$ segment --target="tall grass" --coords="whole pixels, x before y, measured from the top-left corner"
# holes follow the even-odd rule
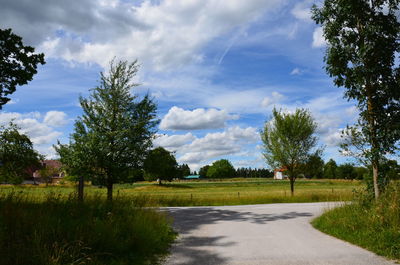
[[[395,259],[400,260],[400,183],[391,183],[384,193],[381,196],[378,201],[374,201],[373,196],[365,194],[360,194],[355,202],[328,211],[321,216],[315,219],[312,223],[317,229],[370,250],[380,255]]]
[[[78,203],[72,196],[66,197],[61,195],[49,194],[45,199],[19,193],[12,192],[0,197],[0,264],[15,265],[29,265],[102,264],[118,265],[133,264],[157,264],[162,256],[167,254],[169,246],[174,239],[175,235],[166,216],[153,210],[140,207],[145,203],[139,198],[132,200],[127,200],[119,198],[112,203],[108,203],[100,197],[88,197],[84,203]]]

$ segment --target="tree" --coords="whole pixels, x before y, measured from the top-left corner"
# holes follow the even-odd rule
[[[207,172],[210,166],[211,165],[207,165],[202,167],[199,169],[199,174],[200,178],[206,178],[207,176]]]
[[[191,174],[190,167],[186,164],[182,164],[177,167],[177,173],[176,177],[178,178],[182,178]]]
[[[32,176],[28,176],[28,168],[38,168],[43,157],[36,152],[33,148],[33,144],[27,135],[18,132],[19,127],[12,123],[7,126],[0,126],[0,182],[3,182],[15,184],[20,184],[26,178]]]
[[[348,163],[344,163],[346,164],[339,165],[337,169],[337,178],[342,179],[353,179],[357,178],[357,173],[353,165]]]
[[[261,138],[263,142],[263,146],[264,150],[263,154],[268,164],[272,169],[277,168],[285,168],[290,181],[291,193],[293,197],[294,194],[294,184],[297,176],[301,171],[302,167],[309,159],[311,151],[316,145],[317,139],[314,135],[317,126],[309,111],[304,109],[298,109],[293,113],[285,113],[274,108],[272,119],[268,122],[265,123],[264,129],[261,133]]]
[[[333,78],[336,86],[346,88],[345,97],[349,100],[355,100],[360,113],[358,124],[363,137],[369,145],[369,150],[363,154],[370,162],[372,166],[375,199],[379,197],[379,164],[385,154],[394,152],[397,142],[400,138],[400,92],[398,88],[400,84],[400,69],[395,59],[400,49],[400,24],[397,18],[400,0],[373,0],[369,1],[361,0],[354,1],[326,0],[321,8],[314,5],[312,9],[313,19],[322,26],[327,45],[325,60],[327,73]]]
[[[316,154],[312,154],[308,159],[305,165],[305,169],[304,173],[307,177],[316,178],[322,178],[323,176],[324,162],[321,157],[318,153],[314,153]]]
[[[178,166],[175,158],[173,154],[162,147],[158,147],[150,151],[147,156],[144,162],[144,172],[145,170],[144,178],[150,181],[155,180],[159,180],[159,185],[161,182],[163,180],[171,181],[177,174],[178,170]]]
[[[206,175],[209,178],[227,178],[234,177],[236,172],[234,168],[231,163],[227,160],[226,159],[222,159],[214,162],[208,169]]]
[[[330,179],[334,179],[337,178],[337,166],[336,162],[332,159],[330,159],[324,166],[323,170],[323,174],[324,178]]]
[[[147,95],[139,101],[131,91],[137,84],[131,82],[138,70],[137,60],[132,63],[125,61],[116,62],[111,61],[108,74],[100,73],[100,84],[95,88],[91,90],[91,95],[87,98],[80,97],[80,104],[83,110],[83,115],[75,122],[75,132],[70,139],[70,145],[62,147],[60,155],[63,162],[63,154],[68,167],[76,170],[75,174],[81,174],[81,170],[89,175],[92,180],[107,187],[107,200],[112,200],[113,184],[123,182],[129,178],[130,170],[141,168],[146,155],[151,146],[158,120],[156,120],[156,106]]]
[[[44,54],[34,54],[34,48],[32,47],[23,45],[22,38],[12,33],[11,29],[6,29],[4,30],[0,29],[0,109],[10,100],[7,96],[15,92],[16,86],[20,86],[28,83],[37,72],[37,64],[45,64],[44,58]]]

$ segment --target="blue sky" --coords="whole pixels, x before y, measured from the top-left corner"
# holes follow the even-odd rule
[[[227,158],[237,167],[267,167],[262,157],[259,133],[274,107],[289,111],[299,108],[309,108],[319,126],[317,132],[321,146],[325,146],[324,160],[332,158],[341,163],[348,160],[339,154],[340,130],[357,119],[357,111],[354,104],[343,99],[343,89],[335,87],[323,68],[325,42],[320,29],[310,18],[310,7],[316,1],[252,0],[167,0],[153,1],[83,0],[77,4],[51,0],[29,1],[1,0],[0,24],[4,28],[10,28],[38,51],[45,53],[47,64],[38,68],[38,73],[29,84],[18,88],[0,114],[0,123],[4,123],[13,118],[32,139],[37,150],[51,158],[56,157],[52,146],[57,140],[66,143],[73,128],[73,122],[81,112],[77,97],[89,95],[89,89],[95,87],[99,79],[99,72],[107,69],[108,62],[114,57],[131,61],[138,58],[141,67],[136,80],[141,85],[132,92],[140,95],[149,92],[158,104],[158,115],[161,121],[155,146],[162,146],[175,153],[179,163],[186,163],[195,170],[220,158]]]

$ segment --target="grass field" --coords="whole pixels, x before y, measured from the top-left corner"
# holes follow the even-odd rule
[[[344,201],[351,200],[353,196],[353,190],[363,187],[360,181],[333,180],[298,180],[295,185],[295,196],[291,197],[290,192],[289,182],[269,179],[226,179],[224,180],[177,181],[166,183],[162,185],[158,185],[154,183],[140,182],[142,183],[116,185],[114,189],[114,196],[130,197],[136,199],[140,198],[148,206],[203,206],[256,204],[267,203],[300,202],[337,201]],[[49,193],[61,197],[68,196],[76,190],[72,185],[66,185],[62,186],[1,186],[0,191],[3,193],[14,191],[32,195],[39,199]],[[88,185],[85,189],[86,194],[91,195],[105,196],[106,189]]]
[[[371,196],[359,196],[353,203],[337,208],[328,211],[321,216],[313,220],[312,224],[321,231],[365,248],[378,254],[393,259],[400,261],[400,183],[392,183],[376,202]]]

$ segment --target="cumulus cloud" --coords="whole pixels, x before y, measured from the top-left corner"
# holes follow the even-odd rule
[[[160,125],[160,129],[167,130],[191,130],[212,129],[216,129],[223,128],[227,120],[235,119],[239,118],[237,116],[228,114],[225,110],[207,109],[199,108],[191,111],[187,110],[174,106],[168,112],[161,121]]]
[[[63,126],[67,124],[67,117],[66,113],[59,111],[50,111],[48,112],[47,112],[44,118],[44,123],[50,126],[57,127]]]
[[[272,95],[268,97],[264,97],[261,103],[262,107],[268,107],[281,101],[284,97],[283,95],[275,91],[270,94]]]
[[[300,2],[295,5],[291,11],[291,14],[298,19],[301,20],[309,22],[311,22],[311,9],[310,4],[311,6],[312,1],[306,0],[307,1]]]
[[[201,164],[206,164],[211,159],[229,155],[238,155],[243,152],[246,147],[246,145],[253,144],[259,140],[259,134],[256,128],[251,127],[241,128],[236,126],[229,128],[223,132],[209,133],[203,137],[197,138],[192,142],[181,147],[177,152],[179,156],[177,160],[181,163],[187,163],[194,168]]]
[[[326,41],[323,35],[323,31],[322,27],[318,27],[314,30],[313,34],[313,38],[312,47],[314,48],[318,48],[322,47],[326,45]]]
[[[215,0],[196,0],[188,1],[184,0],[144,1],[125,1],[83,0],[79,2],[79,8],[65,1],[40,0],[36,1],[24,1],[20,2],[10,1],[3,3],[0,12],[0,23],[5,27],[11,27],[29,43],[40,46],[47,56],[82,62],[95,62],[104,66],[115,54],[129,60],[137,58],[142,62],[151,65],[156,69],[165,69],[172,65],[180,65],[187,62],[201,61],[203,56],[200,49],[211,40],[245,24],[253,23],[262,15],[284,4],[282,0],[250,0],[246,1],[238,0],[223,1]]]
[[[163,147],[171,151],[175,151],[175,150],[192,141],[196,139],[196,137],[191,133],[185,133],[187,134],[179,135],[157,135],[156,138],[153,142],[154,146],[158,147],[159,146]]]

